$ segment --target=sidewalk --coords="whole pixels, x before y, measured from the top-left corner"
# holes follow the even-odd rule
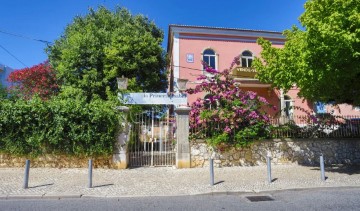
[[[351,170],[342,168],[338,169],[327,169],[326,174],[327,179],[324,183],[320,179],[320,171],[318,167],[306,167],[293,164],[291,165],[272,165],[272,177],[275,181],[268,185],[267,178],[266,166],[244,167],[237,167],[215,168],[215,186],[210,186],[209,172],[209,168],[177,169],[169,167],[139,168],[122,170],[102,169],[93,169],[93,188],[87,188],[88,180],[88,169],[82,169],[30,168],[29,189],[22,189],[23,184],[24,168],[0,168],[0,199],[21,198],[57,198],[104,197],[122,197],[145,196],[166,196],[187,195],[232,192],[257,192],[273,190],[305,188],[351,186],[360,187],[360,167],[353,167]]]

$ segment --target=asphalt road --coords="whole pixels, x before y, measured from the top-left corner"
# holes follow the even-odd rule
[[[0,200],[0,211],[13,210],[98,210],[104,211],[109,210],[200,210],[292,210],[360,210],[360,188],[355,188],[347,187],[345,188],[329,188],[317,189],[289,190],[255,193],[217,193],[213,195],[206,195],[167,197],[144,197],[122,198],[89,198],[67,199],[16,199]],[[251,202],[248,196],[262,196],[252,199],[274,199],[271,201],[265,201]]]

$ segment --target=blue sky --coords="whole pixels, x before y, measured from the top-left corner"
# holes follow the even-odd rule
[[[132,14],[144,14],[156,23],[165,33],[163,47],[166,48],[168,24],[177,24],[210,26],[261,30],[282,31],[289,28],[293,25],[299,25],[298,18],[304,11],[303,6],[306,0],[208,0],[206,1],[200,0],[92,0],[1,0],[0,33],[0,63],[16,69],[25,68],[24,64],[29,67],[45,61],[47,57],[44,51],[46,44],[36,41],[6,34],[3,32],[19,35],[30,38],[52,42],[60,37],[66,26],[71,23],[73,18],[77,15],[85,15],[90,7],[96,8],[99,5],[104,5],[108,8],[112,9],[117,5],[128,8]],[[13,56],[9,55],[9,51]]]

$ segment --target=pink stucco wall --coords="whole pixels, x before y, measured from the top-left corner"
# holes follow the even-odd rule
[[[342,104],[334,106],[330,105],[326,105],[325,107],[326,113],[330,113],[334,115],[347,116],[351,115],[352,116],[359,116],[360,118],[360,109],[356,109],[352,106],[347,104]],[[294,105],[300,108],[302,108],[311,113],[315,108],[314,103],[310,101],[303,98],[298,97],[298,95],[299,89],[296,87],[291,88],[288,92],[284,94],[287,95],[293,100],[294,100]],[[306,113],[305,113],[299,109],[294,109],[294,115],[306,115]]]
[[[314,107],[314,103],[298,96],[299,89],[297,87],[293,87],[286,93],[283,94],[289,96],[294,103],[294,106],[296,106],[296,108],[294,108],[294,115],[299,116],[306,115],[306,112],[311,113],[313,112]],[[304,109],[305,111],[305,112],[301,110]]]
[[[188,79],[189,81],[187,88],[194,88],[197,82],[196,78],[202,74],[203,74],[201,60],[202,62],[202,52],[206,49],[211,48],[217,53],[217,68],[219,71],[229,68],[234,58],[242,53],[243,51],[248,50],[252,52],[255,57],[260,57],[261,47],[256,42],[256,38],[241,37],[249,41],[245,42],[222,40],[204,39],[204,35],[201,35],[203,39],[179,38],[179,77],[183,79]],[[269,96],[268,88],[244,88],[244,90],[255,91],[261,96],[265,97],[270,103],[278,108],[276,111],[270,109],[265,109],[272,116],[279,113],[280,105],[280,95],[278,90],[272,90]],[[294,105],[307,111],[312,112],[314,108],[313,102],[309,102],[308,100],[296,96],[300,89],[294,87],[285,94],[289,96],[294,101]],[[327,111],[329,112],[333,110],[335,115],[360,115],[360,111],[354,110],[353,106],[345,105],[341,105],[334,108],[330,106],[327,106]],[[199,93],[192,95],[188,95],[188,101],[190,105],[193,102],[198,98],[203,98],[207,93]],[[189,64],[186,60],[186,54],[194,54],[194,62]],[[294,115],[305,115],[305,113],[298,109],[294,109]],[[233,38],[230,36],[221,36],[211,35],[211,37],[224,38]],[[281,48],[284,45],[275,45],[273,46]],[[196,34],[181,34],[186,35],[196,36]],[[279,39],[274,41],[280,41]]]
[[[196,75],[202,74],[202,63],[201,65],[202,57],[202,53],[205,49],[210,48],[214,50],[218,56],[217,70],[223,70],[229,68],[234,58],[235,57],[241,54],[244,50],[248,50],[252,52],[254,56],[260,56],[261,48],[257,43],[255,43],[256,39],[253,39],[254,42],[237,42],[217,40],[206,40],[184,39],[180,39],[179,45],[180,51],[180,69],[180,78],[187,78],[192,81],[196,81]],[[194,55],[194,63],[186,63],[186,54],[193,53]],[[199,70],[194,70],[183,68],[182,67],[192,68]],[[273,45],[276,46],[281,47],[281,45]]]
[[[360,107],[357,108],[357,109],[350,105],[344,104],[342,104],[337,106],[327,105],[326,107],[326,111],[329,113],[333,113],[334,115],[349,116],[353,116],[357,118],[360,118]]]
[[[210,48],[214,50],[217,55],[217,69],[221,71],[222,70],[229,68],[234,58],[242,53],[243,51],[248,50],[252,52],[254,56],[260,56],[261,48],[255,41],[257,39],[251,38],[252,42],[239,42],[219,40],[207,40],[185,39],[180,39],[179,43],[180,53],[179,64],[180,62],[179,74],[180,78],[189,79],[189,82],[187,88],[194,88],[196,85],[196,78],[202,74],[203,74],[201,60],[202,62],[202,52],[206,49]],[[258,93],[258,95],[265,97],[271,105],[277,106],[277,111],[266,107],[265,109],[270,115],[274,115],[279,112],[280,107],[279,92],[276,90],[271,90],[270,94],[269,96],[268,88],[242,88],[246,91],[253,91]],[[203,98],[207,93],[197,93],[199,94],[188,95],[188,101],[190,105],[193,102],[198,98]],[[194,62],[189,64],[186,60],[186,55],[189,53],[194,54]],[[278,47],[283,47],[280,45],[274,45]]]

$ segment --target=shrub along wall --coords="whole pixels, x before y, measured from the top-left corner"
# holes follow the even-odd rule
[[[36,97],[28,101],[19,99],[15,101],[7,100],[0,101],[0,152],[20,156],[36,157],[40,155],[49,154],[62,154],[78,156],[107,156],[112,154],[115,137],[119,123],[119,116],[113,108],[111,103],[100,100],[93,100],[89,103],[81,98],[68,98],[54,97],[52,100],[44,101]]]
[[[360,164],[360,139],[344,139],[280,139],[256,141],[247,148],[236,148],[232,147],[228,148],[219,148],[213,153],[205,143],[198,142],[194,142],[191,147],[191,166],[196,167],[209,166],[208,160],[211,155],[214,159],[215,167],[230,166],[241,166],[266,165],[266,156],[269,154],[272,158],[272,163],[278,164],[291,163],[296,163],[304,165],[314,165],[319,163],[319,157],[322,153],[326,164]]]

